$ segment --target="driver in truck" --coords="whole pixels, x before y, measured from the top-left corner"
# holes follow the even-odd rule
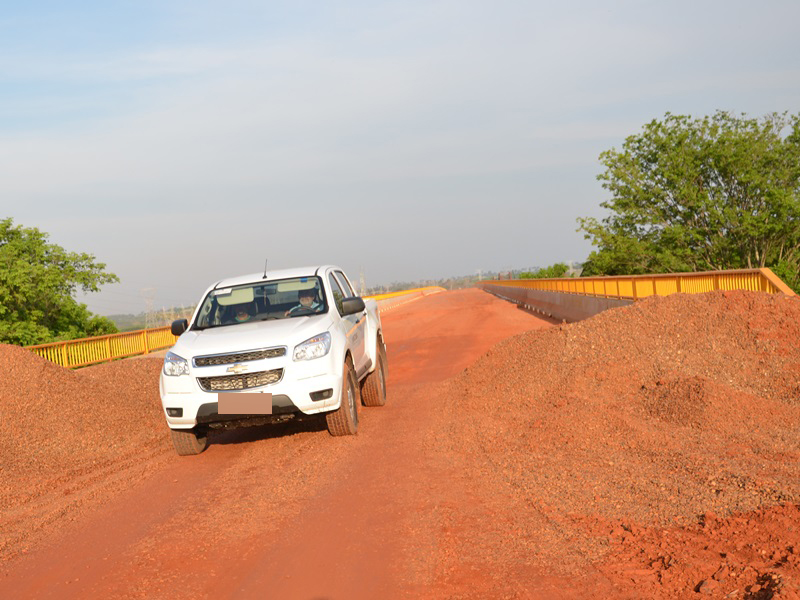
[[[316,289],[314,288],[300,290],[298,293],[298,305],[286,311],[285,316],[291,316],[297,314],[308,314],[317,312],[322,306],[319,302],[316,301]]]

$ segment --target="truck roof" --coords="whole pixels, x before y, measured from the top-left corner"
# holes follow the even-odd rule
[[[318,266],[299,267],[287,269],[273,270],[266,271],[266,279],[264,272],[260,272],[232,277],[218,281],[213,287],[218,288],[231,287],[256,282],[291,278],[304,276],[309,277],[314,276],[318,271],[323,272],[329,268],[341,269],[333,265],[316,265]]]

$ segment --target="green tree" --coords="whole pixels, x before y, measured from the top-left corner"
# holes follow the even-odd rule
[[[110,320],[90,313],[85,305],[77,302],[72,295],[79,289],[86,292],[98,291],[101,285],[120,281],[116,275],[105,272],[105,264],[96,262],[91,254],[68,252],[59,246],[47,242],[48,236],[37,229],[14,226],[12,218],[0,220],[0,342],[22,345],[27,345],[115,332],[116,328]]]
[[[542,268],[532,272],[523,272],[519,274],[519,279],[532,279],[559,278],[564,277],[569,269],[568,265],[564,263],[556,263],[548,267]]]
[[[800,266],[800,115],[769,114],[757,120],[720,111],[711,116],[696,118],[669,114],[644,126],[641,133],[627,137],[620,150],[610,149],[599,156],[606,169],[598,178],[613,197],[600,205],[611,213],[600,221],[591,217],[578,220],[581,229],[597,248],[584,266],[584,275],[692,271],[773,266],[795,276]]]

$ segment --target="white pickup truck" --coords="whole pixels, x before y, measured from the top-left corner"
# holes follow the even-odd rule
[[[387,366],[385,345],[376,301],[357,297],[348,278],[339,267],[329,265],[259,273],[222,280],[209,287],[190,321],[184,319],[172,322],[172,333],[180,337],[166,356],[160,378],[161,401],[175,449],[179,455],[200,454],[207,446],[209,429],[278,422],[298,417],[324,414],[330,435],[355,435],[358,428],[358,404],[377,406],[385,405]]]

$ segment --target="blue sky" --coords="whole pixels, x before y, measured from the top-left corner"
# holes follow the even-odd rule
[[[800,2],[522,2],[508,1],[300,2],[197,2],[164,0],[157,2],[0,2],[0,216],[49,232],[52,241],[69,249],[92,253],[123,281],[84,300],[99,314],[141,311],[149,294],[157,307],[193,302],[214,279],[259,270],[266,256],[275,268],[328,262],[342,265],[355,279],[362,268],[369,285],[582,260],[592,248],[575,229],[577,216],[602,216],[598,155],[666,112],[701,115],[720,109],[759,115],[772,111],[800,112]]]

